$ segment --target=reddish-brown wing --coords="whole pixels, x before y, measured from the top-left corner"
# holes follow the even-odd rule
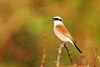
[[[57,30],[63,34],[71,39],[73,39],[73,38],[65,26],[61,25],[57,25],[56,28]]]

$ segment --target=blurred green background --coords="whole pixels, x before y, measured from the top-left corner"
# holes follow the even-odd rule
[[[46,54],[45,67],[55,67],[55,63],[56,59],[58,46],[61,44],[61,41],[54,35],[53,30],[53,25],[52,18],[57,15],[62,17],[65,25],[68,29],[74,38],[77,42],[77,44],[82,51],[83,53],[83,55],[87,55],[86,57],[90,65],[93,65],[94,61],[94,52],[93,54],[94,49],[93,49],[92,45],[95,45],[98,49],[98,54],[100,55],[100,31],[100,0],[0,0],[0,67],[39,67],[41,63],[42,52],[43,48],[43,35],[44,33],[42,28],[43,26],[46,32],[47,42]],[[67,55],[67,53],[65,49],[62,49],[61,60],[61,66],[66,66],[70,65],[70,61]],[[74,61],[75,61],[80,54],[79,53],[70,43],[66,43],[69,45]],[[97,66],[99,65],[97,60]]]

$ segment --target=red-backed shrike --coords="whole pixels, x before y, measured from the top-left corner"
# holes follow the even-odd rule
[[[77,46],[74,39],[73,38],[67,29],[64,25],[61,17],[57,16],[55,16],[54,18],[53,16],[54,28],[53,29],[56,36],[61,40],[65,42],[69,42],[75,46],[80,53],[83,53],[81,51]]]

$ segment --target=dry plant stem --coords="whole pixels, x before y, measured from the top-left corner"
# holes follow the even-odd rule
[[[61,52],[63,45],[64,44],[61,44],[58,49],[57,59],[56,63],[56,67],[60,67],[60,64]]]
[[[97,48],[95,48],[94,51],[94,67],[96,67],[96,62],[97,52]]]
[[[80,65],[82,65],[83,58],[86,62],[86,65],[88,65],[88,62],[86,58],[87,55],[83,56],[78,57],[81,59]]]
[[[94,55],[95,53],[94,58],[94,67],[96,66],[96,57],[98,60],[100,65],[100,58],[98,54],[97,53],[97,48],[96,46],[95,48],[93,44],[94,49]]]
[[[83,57],[81,55],[80,59],[81,59],[80,65],[82,65],[82,61]]]
[[[41,63],[40,67],[44,67],[45,60],[46,56],[46,47],[47,43],[46,38],[46,33],[43,27],[44,37],[44,41],[43,39],[44,44],[43,49],[43,55],[41,59],[42,62]]]
[[[64,44],[65,49],[66,48],[68,55],[69,58],[72,64],[73,64],[73,60],[69,49],[68,44],[67,46],[65,42]]]
[[[100,65],[100,58],[98,54],[97,55],[97,57]]]
[[[97,48],[96,46],[95,48],[93,44],[94,52],[95,56],[94,57],[94,66],[96,62],[96,57],[98,60],[100,65],[100,58],[97,52]]]
[[[96,58],[98,59],[100,65],[100,58],[97,52],[97,48],[95,46],[95,50],[94,50]]]

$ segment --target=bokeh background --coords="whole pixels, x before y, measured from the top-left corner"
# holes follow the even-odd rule
[[[43,41],[44,37],[43,35],[44,33],[42,28],[43,26],[46,32],[47,43],[46,48],[46,54],[45,67],[53,67],[57,66],[55,64],[57,53],[57,49],[61,43],[61,41],[54,35],[53,30],[53,25],[52,18],[57,15],[62,17],[65,25],[68,29],[74,38],[77,42],[78,47],[82,50],[83,54],[83,55],[87,55],[86,58],[87,59],[89,64],[92,65],[93,65],[94,61],[94,50],[92,45],[93,45],[98,48],[98,54],[100,55],[100,12],[100,0],[0,0],[0,67],[39,67],[41,63],[42,52],[43,48]],[[67,55],[67,53],[65,49],[62,49],[61,60],[61,66],[68,66],[71,64],[69,59]],[[74,61],[75,61],[80,54],[79,53],[70,43],[67,43],[67,45],[69,45],[71,53],[73,57]],[[97,59],[97,66],[99,65]]]

